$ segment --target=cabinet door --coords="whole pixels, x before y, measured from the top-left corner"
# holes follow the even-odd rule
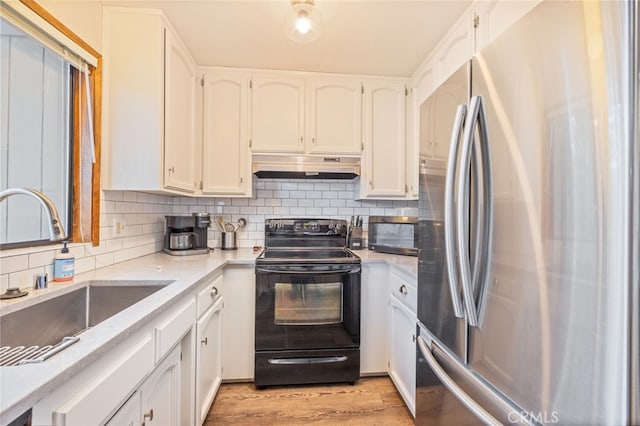
[[[388,367],[388,340],[387,331],[388,327],[387,306],[387,295],[388,267],[382,264],[370,263],[362,263],[361,309],[361,342],[360,346],[361,360],[360,365],[361,375],[370,374],[378,374],[386,372]]]
[[[196,150],[197,144],[195,122],[196,92],[197,82],[195,67],[186,51],[171,31],[165,28],[165,115],[164,119],[165,127],[164,183],[165,187],[192,193],[196,191],[196,157]]]
[[[144,191],[146,190],[163,190],[164,166],[164,26],[161,16],[130,8],[105,7],[103,11],[103,38],[104,46],[102,136],[103,140],[102,173],[101,184],[103,189]]]
[[[416,354],[415,349],[415,337],[417,319],[416,314],[394,296],[390,296],[389,301],[390,328],[389,333],[389,374],[412,414],[415,416],[415,359]]]
[[[280,78],[254,77],[251,84],[252,108],[252,127],[251,146],[253,152],[278,153],[304,153],[304,80],[296,78]]]
[[[214,304],[196,323],[197,346],[196,351],[196,414],[197,424],[202,424],[204,421],[222,380],[222,325],[221,316],[223,304],[223,300],[221,296]]]
[[[249,77],[241,74],[227,74],[217,73],[204,75],[204,131],[202,168],[203,172],[203,182],[202,193],[209,195],[239,195],[250,196],[251,173],[248,146],[248,95]]]
[[[225,312],[223,318],[223,342],[222,346],[223,356],[223,379],[233,381],[244,380],[253,380],[254,376],[255,352],[255,273],[254,268],[241,265],[225,266],[223,284],[223,291],[225,302]]]
[[[180,414],[180,403],[181,399],[180,376],[181,351],[180,345],[177,345],[142,384],[139,389],[141,395],[142,405],[142,416],[141,423],[146,426],[175,425],[179,424]]]
[[[309,83],[309,100],[308,104],[309,130],[307,138],[308,152],[315,154],[352,154],[357,155],[361,154],[362,132],[362,85],[360,81],[341,79],[328,79],[326,80],[314,80]]]
[[[141,396],[139,391],[136,391],[105,425],[106,426],[136,426],[140,425],[141,413]]]
[[[540,0],[506,1],[494,0],[477,3],[477,13],[480,17],[478,26],[479,34],[477,34],[476,51],[478,51],[491,42],[505,30],[534,7],[542,1]]]
[[[407,191],[405,179],[405,89],[404,83],[388,82],[372,82],[365,85],[365,122],[366,126],[364,160],[365,165],[361,177],[364,181],[361,187],[361,196],[366,198],[385,197],[404,197]]]
[[[438,69],[438,83],[443,82],[461,66],[470,59],[474,52],[474,25],[473,23],[474,17],[472,12],[468,11],[461,18],[452,29],[439,44],[436,54],[437,65]]]
[[[418,199],[419,187],[419,142],[418,137],[419,115],[419,105],[416,105],[416,90],[412,89],[406,99],[406,132],[405,175],[406,173],[405,181],[408,188],[407,199]]]

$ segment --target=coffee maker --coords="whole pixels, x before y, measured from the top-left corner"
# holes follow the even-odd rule
[[[194,213],[191,215],[179,215],[165,216],[166,224],[164,244],[164,251],[171,255],[186,255],[205,254],[210,252],[207,239],[207,229],[211,222],[209,213]]]

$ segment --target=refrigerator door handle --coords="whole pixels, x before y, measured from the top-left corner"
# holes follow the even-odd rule
[[[454,212],[453,205],[455,185],[455,180],[457,172],[457,160],[460,144],[460,137],[466,112],[466,105],[462,104],[457,107],[450,143],[446,173],[445,190],[444,220],[445,238],[445,248],[449,281],[449,285],[454,312],[454,315],[458,318],[464,318],[464,313],[459,287],[458,269],[456,263],[456,249],[454,235]]]
[[[491,155],[484,104],[481,97],[477,97],[480,103],[478,118],[480,149],[480,153],[482,165],[482,196],[484,211],[482,217],[482,222],[478,224],[484,237],[478,242],[482,245],[479,254],[479,270],[477,270],[478,288],[479,289],[477,307],[478,322],[481,323],[484,313],[485,301],[490,275],[491,258],[493,243],[493,183],[492,174]]]
[[[481,406],[464,391],[457,384],[446,372],[440,365],[428,347],[426,342],[422,336],[418,336],[417,341],[420,351],[431,369],[443,384],[459,401],[486,425],[498,426],[502,426],[502,423],[496,419]],[[435,345],[435,342],[430,343]]]
[[[474,292],[474,287],[480,292],[477,300],[483,302],[489,270],[489,259],[492,243],[493,209],[492,205],[493,193],[491,175],[491,168],[486,119],[484,111],[482,96],[473,96],[469,104],[469,111],[462,140],[462,146],[459,177],[457,185],[457,233],[460,276],[468,322],[470,326],[478,327],[481,322]],[[481,202],[484,209],[479,214],[477,226],[479,227],[476,234],[477,240],[473,275],[468,251],[469,231],[465,225],[467,205],[464,201],[466,194],[469,189],[469,176],[476,124],[479,124],[479,151],[475,154],[480,156],[481,172],[481,188],[476,188],[483,192],[476,197],[476,203]]]

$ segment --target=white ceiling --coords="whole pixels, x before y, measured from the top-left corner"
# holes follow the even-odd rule
[[[158,8],[163,10],[199,65],[237,67],[393,76],[411,76],[441,38],[469,5],[469,0],[315,0],[315,7],[322,17],[322,31],[317,41],[306,44],[298,44],[290,40],[285,34],[285,19],[291,12],[290,0],[102,0],[103,4]]]

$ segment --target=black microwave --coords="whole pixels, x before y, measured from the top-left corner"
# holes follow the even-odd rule
[[[370,216],[368,223],[368,249],[374,251],[385,253],[415,256],[418,254],[418,218],[414,216]]]

